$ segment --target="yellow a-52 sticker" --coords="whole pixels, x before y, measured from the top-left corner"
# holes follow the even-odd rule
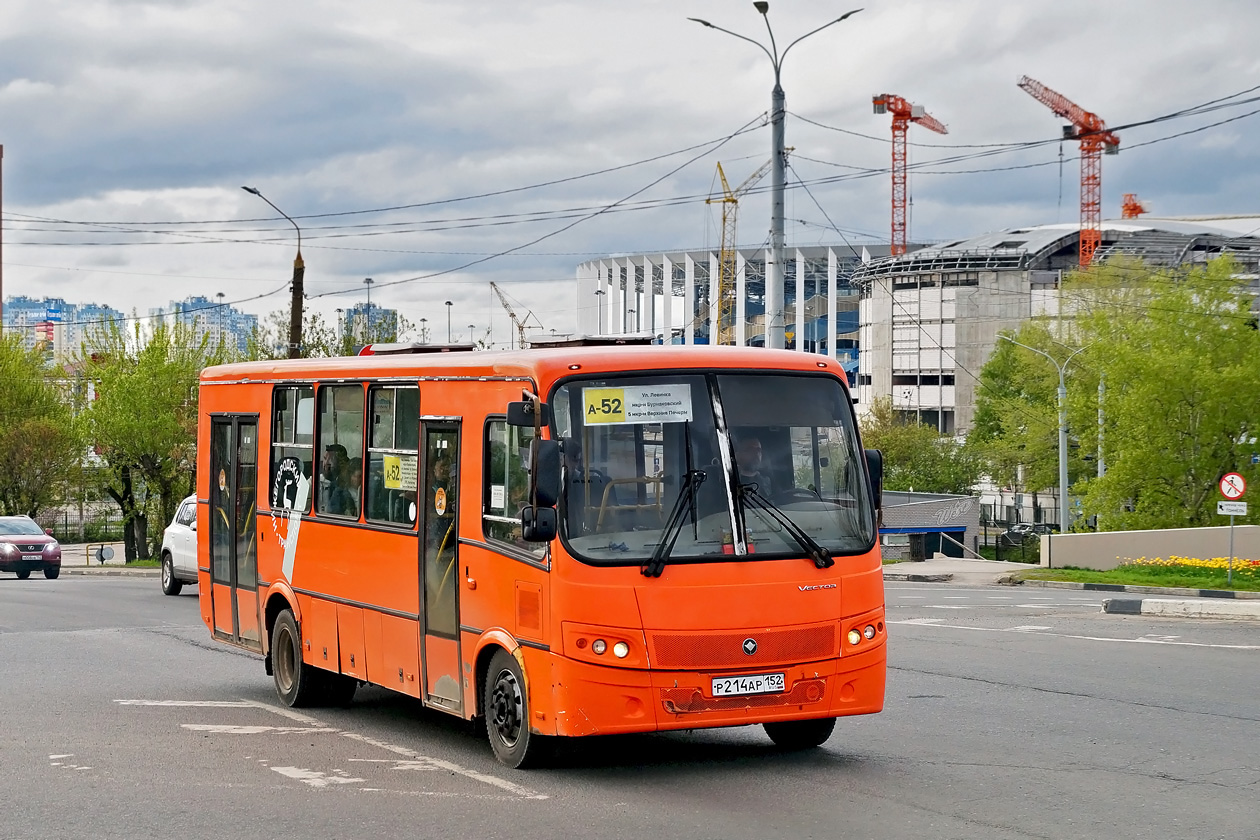
[[[584,408],[584,415],[586,424],[622,424],[626,422],[625,413],[625,388],[588,388],[583,390]]]
[[[583,388],[583,408],[584,420],[587,425],[606,424],[638,424],[680,422],[690,422],[693,418],[690,385],[686,383],[662,383],[645,386],[630,386],[622,388]]]

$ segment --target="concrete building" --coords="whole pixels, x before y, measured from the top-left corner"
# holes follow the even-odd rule
[[[173,301],[164,309],[152,309],[149,314],[156,321],[163,320],[170,324],[178,323],[192,328],[195,338],[200,339],[203,335],[208,336],[210,347],[225,346],[243,353],[247,348],[248,339],[256,330],[258,323],[257,316],[240,311],[232,306],[201,296],[190,296],[182,301]]]
[[[991,355],[999,332],[1016,329],[1028,317],[1060,315],[1060,284],[1065,273],[1078,265],[1079,225],[1059,224],[1000,231],[857,265],[851,282],[859,295],[860,349],[856,394],[860,411],[880,397],[891,397],[895,409],[912,415],[946,433],[965,435],[973,423],[979,372]],[[1102,244],[1094,256],[1096,263],[1117,255],[1139,257],[1152,266],[1198,265],[1227,251],[1233,254],[1249,277],[1260,277],[1260,218],[1249,233],[1240,235],[1207,219],[1191,221],[1143,218],[1102,222]]]
[[[397,310],[384,308],[369,302],[357,304],[341,311],[339,328],[343,337],[349,335],[353,344],[359,345],[382,341],[397,341],[399,326],[399,316]]]
[[[124,316],[121,311],[97,303],[73,304],[59,298],[36,299],[23,296],[7,298],[4,304],[4,331],[20,333],[27,348],[42,347],[53,362],[64,363],[77,356],[84,345],[90,343],[92,332],[111,322],[122,323]]]
[[[718,276],[719,252],[710,250],[611,256],[582,263],[577,268],[578,332],[589,334],[622,334],[651,333],[670,343],[691,344],[717,343],[713,337],[728,334],[730,343],[755,346],[764,342],[765,263],[769,253],[764,249],[737,250],[732,318],[726,324],[719,321],[718,291],[710,279]],[[785,302],[787,347],[830,356],[857,370],[858,294],[850,278],[863,261],[888,257],[890,246],[869,244],[788,248],[785,269]]]

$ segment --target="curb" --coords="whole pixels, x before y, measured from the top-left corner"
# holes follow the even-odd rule
[[[131,569],[111,567],[98,568],[86,567],[70,567],[62,566],[61,575],[94,576],[121,577],[160,578],[161,569]]]
[[[885,572],[883,575],[884,580],[914,582],[948,582],[953,579],[953,575],[948,573],[927,574],[923,573],[889,572]]]
[[[1101,612],[1112,614],[1154,616],[1170,618],[1192,618],[1260,621],[1260,602],[1252,601],[1233,602],[1229,601],[1216,602],[1166,599],[1117,599],[1104,600]]]
[[[1242,601],[1260,600],[1260,592],[1228,590],[1209,590],[1171,587],[1156,587],[1114,584],[1085,583],[1064,581],[1019,580],[1013,578],[1008,580],[1004,578],[999,582],[1035,587],[1144,594],[1153,595],[1173,595],[1197,598],[1211,598]]]

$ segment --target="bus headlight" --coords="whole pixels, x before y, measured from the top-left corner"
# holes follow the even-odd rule
[[[876,634],[876,628],[872,625],[868,625],[864,628],[863,633],[864,637],[868,640],[870,640],[874,638]]]
[[[862,639],[862,633],[856,629],[851,629],[847,635],[848,642],[852,645],[858,645]]]
[[[614,643],[613,650],[614,656],[620,659],[623,659],[627,657],[629,653],[629,646],[624,642],[620,642]]]
[[[598,639],[591,643],[591,651],[599,656],[606,652],[607,646],[606,641],[602,639]]]

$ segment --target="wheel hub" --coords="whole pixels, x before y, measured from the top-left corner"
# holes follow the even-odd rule
[[[504,671],[497,677],[491,700],[491,715],[494,728],[501,740],[509,747],[514,746],[520,734],[522,719],[523,703],[515,676],[508,671]]]

